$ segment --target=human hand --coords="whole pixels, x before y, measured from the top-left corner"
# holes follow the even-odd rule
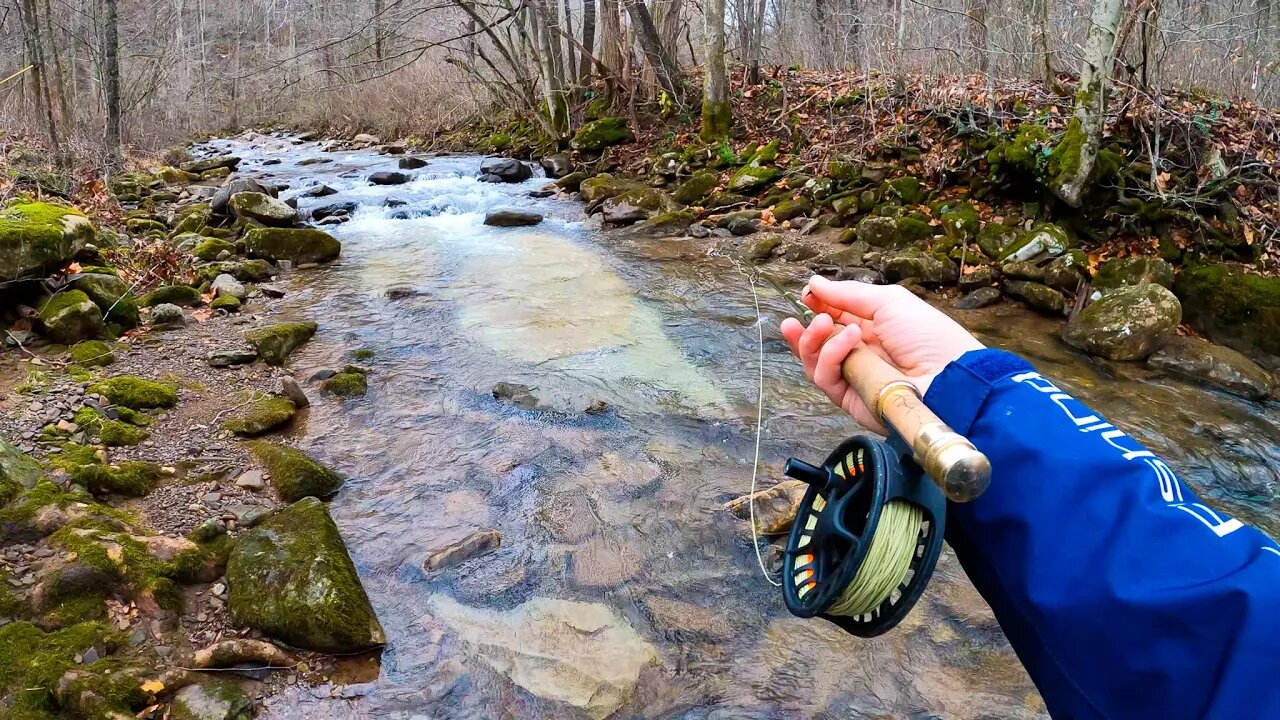
[[[960,325],[901,286],[867,284],[854,281],[836,282],[815,274],[802,295],[803,302],[818,315],[806,329],[795,317],[782,322],[781,329],[794,354],[801,360],[807,377],[837,405],[854,417],[860,424],[883,435],[886,430],[842,375],[841,363],[859,343],[864,343],[906,376],[924,395],[932,381],[945,366],[967,352],[985,347]],[[836,333],[837,324],[845,327]]]

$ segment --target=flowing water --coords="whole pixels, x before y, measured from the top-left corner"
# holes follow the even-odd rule
[[[317,319],[321,332],[294,360],[301,371],[342,365],[358,347],[375,351],[368,397],[314,405],[297,441],[351,478],[331,506],[389,639],[379,667],[359,665],[349,684],[293,685],[267,701],[266,718],[601,718],[614,709],[624,718],[1047,718],[1041,702],[991,616],[948,552],[918,608],[898,629],[871,641],[850,637],[824,621],[793,619],[761,574],[743,522],[718,509],[722,502],[749,490],[758,384],[757,316],[750,287],[731,261],[708,253],[706,240],[630,241],[600,230],[573,200],[528,198],[545,180],[496,186],[475,180],[481,157],[436,157],[405,186],[371,186],[363,179],[372,171],[395,168],[395,158],[370,152],[322,152],[316,144],[261,139],[210,143],[245,158],[240,171],[290,185],[286,198],[322,181],[340,192],[324,199],[299,198],[303,210],[342,200],[360,203],[351,221],[330,230],[343,241],[342,260],[322,270],[295,272],[285,313]],[[991,344],[1022,352],[1040,369],[1166,457],[1188,482],[1218,505],[1276,532],[1271,517],[1280,492],[1280,412],[1162,378],[1137,367],[1099,363],[1069,352],[1051,336],[1052,323],[1007,304],[957,316]],[[788,454],[816,461],[856,427],[807,385],[776,330],[788,306],[763,288],[765,405],[762,484],[774,483]],[[501,531],[500,550],[433,574],[421,569],[428,551],[488,527]],[[545,213],[549,219],[535,228],[499,229],[482,225],[485,210],[512,205]],[[547,409],[528,412],[492,398],[498,382],[529,384]],[[390,300],[390,287],[414,292]],[[583,412],[603,400],[607,411]],[[333,162],[299,165],[318,156]]]

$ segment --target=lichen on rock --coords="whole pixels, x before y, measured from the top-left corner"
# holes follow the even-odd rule
[[[1073,347],[1114,360],[1140,360],[1145,358],[1167,341],[1182,319],[1182,308],[1177,298],[1169,290],[1158,284],[1149,283],[1118,288],[1090,304],[1067,324],[1062,333],[1063,340]]]

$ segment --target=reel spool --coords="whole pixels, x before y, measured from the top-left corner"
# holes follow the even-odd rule
[[[783,561],[783,587],[786,606],[796,617],[823,617],[858,637],[875,637],[896,626],[917,602],[932,574],[942,546],[947,498],[911,458],[911,452],[896,435],[886,442],[867,436],[855,436],[838,445],[820,468],[793,458],[786,461],[785,475],[809,484],[790,531]]]

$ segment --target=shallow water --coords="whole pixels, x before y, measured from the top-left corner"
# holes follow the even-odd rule
[[[344,242],[342,259],[324,270],[294,272],[286,311],[318,320],[321,332],[294,360],[301,371],[341,365],[357,347],[374,350],[369,396],[344,403],[316,401],[299,442],[351,477],[331,507],[389,638],[379,671],[350,685],[296,686],[268,700],[265,718],[580,718],[601,716],[572,691],[578,680],[520,665],[502,643],[531,643],[547,657],[582,647],[597,630],[535,624],[551,600],[602,605],[567,614],[608,617],[607,641],[588,662],[619,684],[626,700],[614,717],[710,718],[1048,717],[986,607],[948,553],[919,607],[897,630],[874,640],[855,639],[823,621],[794,619],[761,575],[742,522],[718,510],[723,501],[748,491],[753,448],[757,373],[756,311],[748,284],[730,262],[693,240],[631,242],[600,231],[572,201],[525,197],[546,180],[493,186],[475,182],[480,157],[436,157],[405,186],[372,187],[362,179],[371,171],[395,168],[395,158],[368,152],[321,153],[317,144],[212,142],[243,157],[241,171],[292,185],[285,198],[321,180],[341,193],[300,202],[303,209],[348,199],[362,203],[353,220],[331,230]],[[1040,369],[1168,458],[1188,482],[1213,501],[1269,529],[1280,486],[1280,413],[1129,367],[1098,363],[1066,351],[1050,334],[1050,323],[1009,304],[958,316],[990,343],[1026,354]],[[817,460],[855,427],[806,384],[776,330],[788,306],[762,289],[765,335],[764,484],[774,481],[787,455]],[[421,569],[427,551],[490,526],[503,534],[500,551],[431,575]],[[498,229],[482,225],[484,210],[505,205],[534,209],[550,217],[536,228]],[[489,391],[500,381],[528,384],[554,412],[525,412],[494,400]],[[390,301],[386,289],[408,286],[419,294]],[[333,163],[299,167],[297,160],[331,156]],[[603,414],[581,412],[598,399],[610,406]],[[388,196],[405,201],[404,207],[382,207]]]

